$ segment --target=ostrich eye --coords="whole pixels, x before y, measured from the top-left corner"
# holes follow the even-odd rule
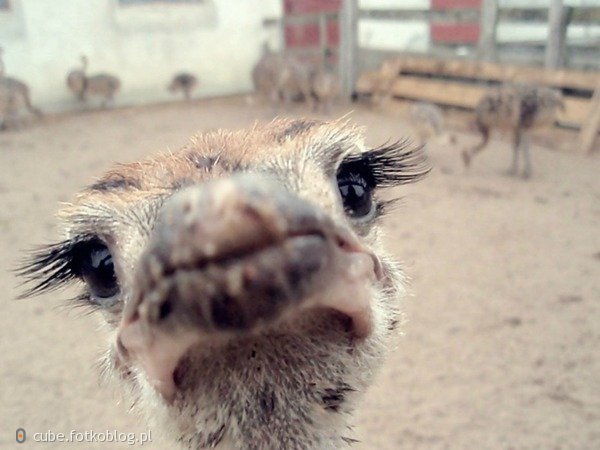
[[[357,219],[364,218],[370,215],[374,209],[374,205],[372,197],[372,191],[365,179],[359,175],[352,173],[343,173],[338,175],[338,187],[341,195],[344,208],[347,214],[352,218]]]
[[[103,305],[107,303],[105,300],[114,297],[119,291],[118,285],[111,253],[103,243],[96,242],[88,244],[81,250],[77,258],[76,263],[78,271],[81,277],[86,283],[94,300]]]

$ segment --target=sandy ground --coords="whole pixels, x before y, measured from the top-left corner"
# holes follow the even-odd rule
[[[388,219],[388,234],[394,250],[412,278],[412,297],[405,302],[407,322],[393,352],[367,396],[357,421],[358,449],[600,449],[600,158],[533,148],[535,178],[527,182],[502,175],[510,158],[508,143],[497,139],[466,174],[459,165],[460,146],[476,141],[474,135],[458,134],[458,145],[431,145],[430,154],[434,169],[429,179],[396,192],[404,197],[401,207]],[[250,108],[239,98],[50,118],[23,131],[0,134],[0,288],[3,298],[0,320],[0,448],[128,448],[111,444],[41,444],[32,442],[33,432],[77,432],[115,430],[132,434],[147,431],[113,394],[99,386],[94,362],[104,341],[96,318],[66,307],[58,294],[20,301],[15,300],[18,282],[11,272],[25,249],[57,238],[54,215],[58,205],[116,161],[129,161],[166,148],[177,149],[195,132],[219,127],[239,128],[268,117],[266,110]],[[407,131],[400,118],[356,106],[352,118],[367,127],[369,143],[378,144],[401,136]],[[15,443],[15,429],[25,427],[30,439],[21,447]],[[168,448],[156,439],[145,448]],[[340,107],[336,112],[339,116],[348,109]]]

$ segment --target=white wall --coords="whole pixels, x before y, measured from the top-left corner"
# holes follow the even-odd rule
[[[359,24],[358,41],[360,48],[383,50],[394,50],[414,52],[425,52],[429,49],[430,43],[430,30],[429,22],[424,20],[403,21],[395,20],[370,19],[366,18],[360,20]]]
[[[407,21],[372,19],[364,18],[359,21],[359,34],[358,38],[359,46],[363,48],[382,50],[396,50],[416,52],[426,52],[430,45],[429,22],[425,20],[417,20]],[[359,0],[358,5],[360,9],[371,10],[417,10],[426,11],[430,9],[430,0]]]
[[[4,60],[7,74],[22,79],[29,84],[34,102],[47,110],[64,110],[75,106],[75,100],[66,87],[65,80],[68,71],[79,66],[79,55],[86,54],[90,60],[89,73],[108,72],[118,75],[122,82],[122,89],[117,99],[117,105],[160,101],[171,98],[165,88],[174,73],[183,70],[196,74],[201,81],[196,96],[211,96],[246,92],[251,89],[250,70],[260,55],[262,41],[269,39],[273,47],[279,46],[277,29],[267,30],[262,24],[264,18],[281,17],[281,2],[277,0],[203,0],[197,3],[160,3],[122,6],[115,0],[11,0],[11,10],[0,12],[0,44],[4,49]]]

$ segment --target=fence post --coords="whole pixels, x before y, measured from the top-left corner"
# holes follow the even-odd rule
[[[343,0],[340,13],[340,28],[339,67],[339,73],[342,84],[342,96],[349,100],[353,93],[357,77],[358,51],[358,5],[357,0]]]
[[[496,33],[498,18],[498,0],[483,0],[480,19],[480,36],[478,46],[478,53],[479,59],[490,61],[495,61],[497,56],[496,53]]]
[[[549,11],[548,22],[548,37],[545,55],[545,67],[554,69],[563,66],[564,62],[564,55],[567,21],[567,10],[563,4],[563,0],[552,0]]]
[[[327,17],[324,13],[320,13],[318,18],[319,32],[319,56],[320,60],[319,61],[320,67],[326,67],[327,51],[328,47],[327,22]]]
[[[590,109],[587,117],[582,126],[579,137],[579,143],[580,151],[584,154],[592,154],[594,143],[600,130],[600,83],[599,83],[593,95],[590,105]]]

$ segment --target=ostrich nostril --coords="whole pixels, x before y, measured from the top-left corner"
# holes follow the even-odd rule
[[[141,304],[140,309],[141,315],[146,318],[147,322],[151,324],[160,324],[169,320],[174,314],[178,308],[179,299],[176,295],[176,291],[171,287],[163,298],[159,300],[152,299]]]
[[[162,321],[169,317],[173,311],[173,305],[171,300],[170,299],[166,299],[160,306],[159,308],[158,321]]]
[[[336,236],[336,243],[341,249],[346,250],[350,249],[350,245],[349,244],[346,240],[339,236]]]
[[[222,293],[217,295],[212,299],[211,308],[212,319],[214,326],[218,329],[243,329],[246,325],[243,309],[234,298],[226,294]]]
[[[377,255],[371,251],[367,249],[364,245],[357,241],[350,235],[346,233],[335,236],[336,243],[339,248],[344,251],[349,252],[360,252],[367,253],[371,258],[373,262],[373,269],[378,280],[383,279],[385,275],[383,265],[381,261]]]

